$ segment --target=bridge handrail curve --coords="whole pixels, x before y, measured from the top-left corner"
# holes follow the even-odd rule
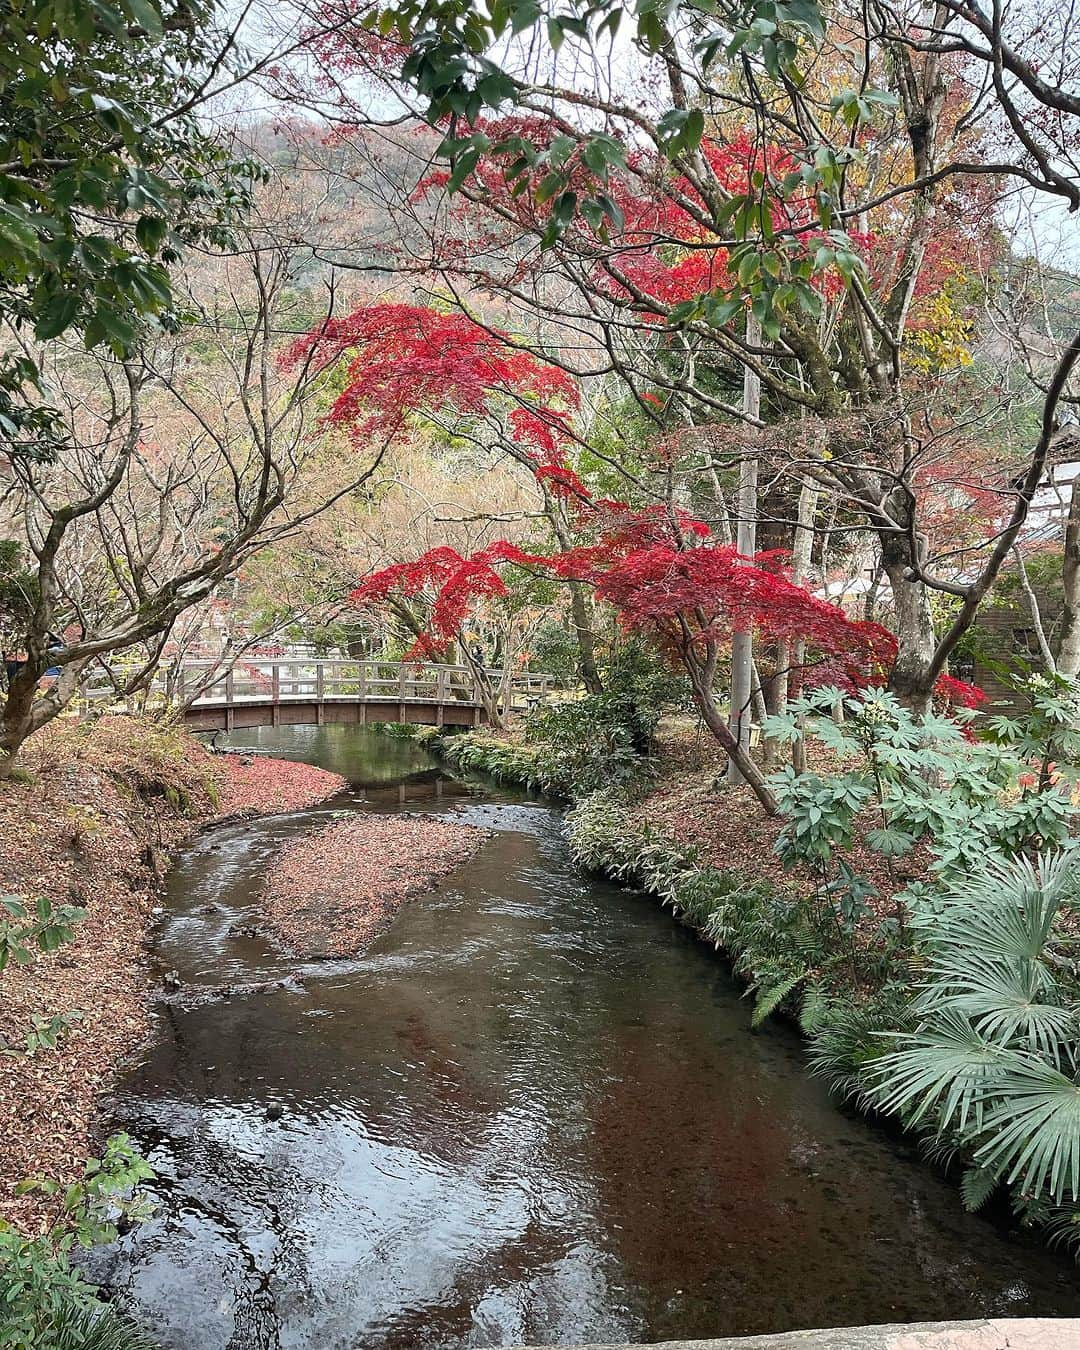
[[[190,699],[191,708],[240,704],[335,701],[483,705],[478,682],[470,666],[427,662],[398,662],[372,658],[285,658],[253,656],[240,659],[221,671]],[[511,707],[527,706],[547,698],[554,677],[542,672],[522,671],[512,673],[508,683]],[[200,678],[221,663],[213,658],[191,658],[182,662],[173,680],[171,694],[176,703],[185,704]],[[111,684],[84,688],[83,697],[89,701],[118,697]],[[149,694],[169,694],[164,674],[155,679]],[[490,684],[497,688],[502,684],[503,669],[485,669]]]

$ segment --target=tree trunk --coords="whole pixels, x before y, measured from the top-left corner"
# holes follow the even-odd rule
[[[1057,672],[1058,666],[1045,627],[1038,599],[1032,586],[1027,571],[1022,549],[1017,546],[1013,551],[1018,570],[1021,588],[1027,601],[1039,651],[1045,670],[1049,673]],[[1068,546],[1068,539],[1066,535],[1066,553]],[[1068,593],[1068,586],[1066,585],[1066,602]],[[1063,622],[1067,621],[1063,610]],[[1063,565],[1063,581],[1065,569]]]
[[[791,659],[790,645],[786,640],[776,643],[775,652],[776,672],[763,691],[766,717],[776,715],[782,712],[787,700],[787,669]],[[779,743],[775,737],[765,736],[763,743],[763,751],[762,760],[764,769],[769,772],[774,771],[779,762]]]
[[[571,606],[571,615],[580,657],[579,669],[582,681],[589,695],[604,692],[596,661],[596,637],[591,623],[586,588],[580,580],[570,580],[568,584]],[[566,552],[572,548],[574,541],[560,513],[559,506],[545,485],[544,490],[544,512],[561,549]]]
[[[767,814],[773,816],[779,814],[779,804],[767,785],[764,777],[747,749],[741,746],[731,731],[715,702],[712,687],[712,670],[716,660],[712,656],[703,664],[687,651],[682,658],[690,678],[695,702],[706,726],[728,754],[729,762],[736,762],[739,772],[739,781],[748,784]]]
[[[475,691],[487,717],[489,728],[498,731],[506,731],[506,720],[503,714],[501,703],[501,686],[494,686],[483,663],[474,656],[466,641],[462,640],[460,644],[465,663],[471,673]]]
[[[83,673],[92,658],[87,658],[62,664],[62,659],[46,648],[44,642],[29,641],[28,646],[28,661],[10,683],[0,719],[0,780],[9,778],[16,758],[26,740],[69,706],[80,689]],[[38,685],[46,670],[54,664],[61,667],[50,689],[39,695]]]
[[[10,680],[0,723],[0,781],[10,777],[18,753],[33,730],[33,705],[38,682],[40,676],[36,665],[28,660]]]
[[[745,631],[735,631],[732,635],[729,710],[729,728],[740,750],[749,758],[752,715],[750,709],[753,684],[753,632],[748,626]],[[756,531],[758,480],[758,460],[756,455],[745,452],[741,460],[736,509],[737,546],[740,553],[749,557],[756,552]],[[749,420],[760,417],[760,379],[748,365],[744,368],[743,387],[743,409]],[[727,778],[729,784],[736,785],[745,780],[737,756],[729,755]],[[747,315],[746,342],[752,346],[760,343],[760,326],[755,316]]]
[[[603,685],[596,662],[596,637],[591,625],[585,589],[581,582],[571,580],[569,584],[572,620],[580,656],[580,672],[583,684],[589,694],[603,693]]]
[[[792,581],[800,586],[810,571],[814,536],[814,523],[819,495],[819,488],[809,480],[804,480],[800,487],[792,548]],[[771,711],[782,714],[787,704],[790,694],[792,668],[800,666],[805,658],[805,643],[800,641],[792,643],[785,640],[779,643],[777,649],[777,673],[772,682],[771,695]],[[766,766],[773,768],[779,759],[779,745],[772,737],[765,741],[764,758]]]
[[[1057,672],[1073,680],[1080,672],[1080,474],[1072,480],[1069,513],[1066,526],[1063,559],[1063,578],[1064,598],[1061,637],[1057,661]]]
[[[918,717],[929,713],[934,682],[933,664],[937,648],[937,641],[927,588],[923,582],[908,575],[912,564],[908,535],[899,528],[883,533],[881,539],[883,568],[891,585],[898,653],[888,680],[888,689]]]

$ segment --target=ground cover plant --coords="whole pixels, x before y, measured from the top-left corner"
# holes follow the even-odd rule
[[[120,1224],[136,1223],[152,1214],[153,1205],[138,1188],[154,1174],[123,1133],[108,1139],[101,1157],[87,1160],[81,1179],[64,1186],[52,1179],[28,1178],[20,1189],[57,1198],[60,1213],[43,1234],[27,1237],[9,1224],[0,1220],[0,1298],[5,1312],[0,1327],[0,1345],[15,1350],[55,1350],[62,1346],[83,1350],[152,1350],[152,1343],[121,1312],[100,1302],[94,1289],[68,1259],[73,1249],[116,1240]]]

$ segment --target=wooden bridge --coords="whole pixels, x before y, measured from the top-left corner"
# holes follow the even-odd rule
[[[415,723],[439,726],[479,726],[488,719],[476,676],[467,666],[426,663],[401,663],[376,660],[252,658],[214,676],[216,662],[193,660],[183,663],[172,691],[172,702],[185,708],[184,722],[194,730],[228,730],[255,726],[388,723]],[[524,711],[546,698],[552,682],[549,675],[521,672],[506,680],[501,710]],[[485,675],[494,688],[503,686],[503,671],[487,670]]]

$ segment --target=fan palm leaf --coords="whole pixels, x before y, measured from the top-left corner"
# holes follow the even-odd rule
[[[895,1036],[901,1047],[874,1060],[867,1070],[869,1083],[863,1094],[869,1104],[884,1112],[901,1114],[914,1126],[932,1122],[940,1133],[950,1128],[965,1134],[981,1131],[987,1089],[998,1082],[1008,1070],[1009,1052],[983,1036],[961,1012],[945,1007],[932,1023],[927,1023],[914,1032]]]
[[[1042,855],[1035,861],[1022,857],[1006,859],[990,855],[976,874],[964,880],[963,889],[950,895],[945,912],[935,934],[934,945],[940,951],[966,950],[988,959],[1041,961],[1062,901],[1072,890],[1077,848],[1071,847],[1053,855]]]
[[[985,1113],[984,1124],[987,1141],[975,1150],[975,1160],[981,1166],[1006,1172],[1008,1182],[1018,1185],[1023,1192],[1037,1196],[1046,1190],[1058,1204],[1067,1198],[1080,1201],[1080,1085],[1074,1079],[1032,1058],[1012,1063],[1007,1074],[994,1088],[994,1105]]]
[[[1003,1045],[1014,1044],[1044,1056],[1060,1068],[1063,1057],[1071,1059],[1080,1031],[1080,1021],[1076,1009],[1063,1005],[1057,983],[1047,969],[1034,961],[977,961],[948,962],[939,958],[930,963],[929,973],[933,982],[920,996],[915,1006],[920,1014],[928,1014],[945,1005],[961,1014],[987,1040]]]
[[[864,1076],[867,1102],[934,1130],[941,1141],[961,1144],[977,1169],[969,1179],[970,1200],[978,1202],[1001,1177],[1031,1203],[1061,1205],[1068,1197],[1080,1202],[1080,1084],[1075,1076],[1080,1038],[1080,1000],[1064,973],[1068,964],[1053,961],[1057,917],[1063,898],[1072,893],[1079,844],[1036,858],[990,858],[947,899],[944,908],[919,930],[926,951],[925,982],[913,1008],[920,1021],[914,1031],[894,1038],[895,1047],[869,1064]]]

